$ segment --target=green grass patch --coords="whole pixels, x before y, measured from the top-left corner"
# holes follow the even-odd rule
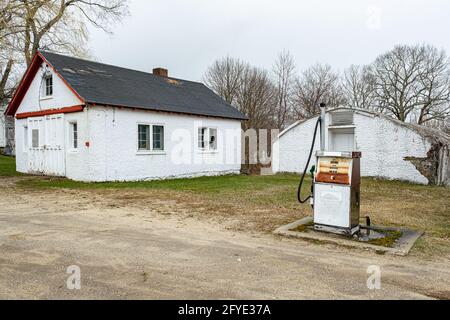
[[[368,241],[369,245],[370,244],[391,248],[395,246],[396,241],[400,239],[403,235],[404,234],[400,231],[395,230],[389,231],[381,231],[377,230],[377,232],[379,232],[385,235],[385,237],[378,239],[373,239]]]
[[[147,189],[162,189],[182,191],[189,191],[207,193],[235,194],[240,191],[259,191],[274,187],[286,187],[295,188],[299,179],[297,175],[252,176],[240,175],[227,175],[229,176],[206,177],[202,177],[187,179],[178,179],[130,182],[109,182],[93,183],[73,181],[65,178],[37,177],[18,182],[19,185],[32,188],[56,188],[79,189],[132,189],[136,188]],[[307,191],[307,186],[304,191]]]
[[[0,177],[8,177],[19,176],[23,175],[19,173],[16,170],[16,165],[15,158],[13,157],[9,157],[1,155],[0,156]]]
[[[304,224],[297,227],[293,229],[292,230],[292,231],[301,232],[308,232],[314,225],[314,223],[313,222],[309,222],[311,223]]]

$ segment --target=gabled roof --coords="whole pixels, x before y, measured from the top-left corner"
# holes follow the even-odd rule
[[[39,52],[33,60],[13,98],[6,112],[9,115],[14,115],[42,61],[46,61],[84,103],[133,108],[157,111],[216,117],[243,120],[247,119],[240,111],[229,105],[202,83],[166,77],[157,76],[152,74],[81,59],[66,56],[48,52]]]
[[[416,132],[423,137],[428,139],[434,141],[441,143],[445,145],[450,145],[450,136],[439,130],[412,123],[408,123],[395,119],[384,114],[379,113],[371,111],[365,109],[353,108],[341,106],[337,108],[327,110],[327,114],[328,113],[340,110],[350,110],[355,112],[355,113],[367,116],[383,118],[384,119],[392,122],[400,126],[405,127]],[[279,134],[278,137],[279,138],[296,127],[309,120],[318,118],[318,115],[310,118],[298,121],[294,123]]]

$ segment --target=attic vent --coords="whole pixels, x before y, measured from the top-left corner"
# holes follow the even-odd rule
[[[331,113],[331,124],[332,126],[336,126],[353,125],[354,123],[354,112],[350,110],[349,111],[345,110],[347,111],[338,111]]]

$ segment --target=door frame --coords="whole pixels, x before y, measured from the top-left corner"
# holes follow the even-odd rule
[[[27,118],[28,134],[28,172],[36,174],[41,174],[51,176],[66,176],[66,124],[64,114],[56,114],[39,117]],[[37,148],[33,148],[33,130],[37,129],[39,130],[39,143]],[[36,123],[38,124],[36,129]]]

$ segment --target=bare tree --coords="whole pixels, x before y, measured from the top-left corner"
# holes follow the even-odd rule
[[[377,109],[375,101],[375,83],[373,75],[371,72],[370,66],[363,66],[351,65],[344,73],[344,77],[342,81],[342,89],[348,104],[352,107],[357,108],[375,110]]]
[[[18,19],[20,16],[20,8],[22,5],[19,0],[1,0],[0,3],[0,43],[2,46],[7,45],[10,36],[14,34],[18,31],[19,27],[18,23]]]
[[[267,163],[267,157],[271,149],[271,136],[266,129],[270,129],[275,128],[274,113],[276,102],[275,88],[267,71],[252,67],[247,65],[242,74],[235,105],[240,110],[250,118],[242,126],[245,131],[243,146],[244,165],[242,167],[243,172],[250,173],[259,173],[261,169],[261,165]],[[249,139],[248,144],[245,138],[248,134]]]
[[[448,101],[450,96],[448,60],[444,51],[428,45],[418,45],[414,46],[397,46],[392,50],[378,57],[373,65],[373,71],[375,78],[375,93],[378,107],[384,112],[402,121],[410,121],[424,124],[433,120],[443,120],[449,115],[450,109]]]
[[[207,70],[204,76],[205,83],[209,87],[226,101],[247,115],[249,119],[243,127],[256,129],[274,127],[274,109],[276,104],[275,97],[275,88],[267,71],[253,67],[236,58],[226,57],[215,61]]]
[[[204,76],[204,80],[207,85],[227,102],[237,108],[247,116],[249,120],[242,123],[242,127],[245,132],[243,139],[243,164],[242,171],[250,174],[259,172],[262,164],[268,162],[268,155],[271,151],[271,133],[263,129],[276,128],[276,119],[277,91],[268,72],[264,70],[250,66],[250,65],[239,60],[229,57],[225,57],[214,62],[207,70]],[[264,148],[263,144],[268,144]]]
[[[301,76],[296,82],[294,94],[296,116],[301,119],[311,117],[320,113],[319,105],[323,102],[327,103],[331,107],[337,107],[345,103],[345,100],[340,83],[340,78],[338,74],[332,70],[331,66],[327,65],[316,64],[303,72]]]
[[[275,89],[267,71],[248,66],[243,71],[237,94],[236,103],[237,108],[249,117],[249,120],[245,123],[244,128],[263,129],[273,128],[275,124],[273,120],[275,101]]]
[[[116,0],[23,0],[26,17],[25,19],[24,42],[23,51],[28,65],[32,58],[39,48],[51,48],[54,50],[72,51],[77,51],[77,45],[86,41],[86,31],[85,26],[87,22],[109,33],[109,23],[118,21],[127,11],[127,1]]]
[[[244,71],[247,67],[245,63],[237,59],[228,56],[214,62],[207,70],[204,76],[204,83],[228,103],[232,105],[235,103],[241,83]]]
[[[2,0],[0,3],[0,106],[4,104],[5,100],[12,95],[14,88],[12,84],[18,78],[14,68],[15,60],[15,50],[17,47],[19,37],[18,36],[22,29],[20,22],[22,19],[22,11],[23,3],[18,0]]]
[[[292,98],[295,75],[295,63],[291,54],[287,51],[283,51],[278,56],[273,68],[276,101],[275,112],[275,119],[276,127],[281,130],[284,129],[292,113]]]
[[[442,131],[450,136],[450,117],[448,117],[443,121],[442,122],[440,126],[440,128]]]
[[[85,26],[89,23],[108,32],[110,23],[120,20],[124,15],[128,14],[128,1],[117,0],[3,0],[0,10],[0,24],[1,28],[0,35],[0,68],[1,72],[0,103],[9,98],[13,89],[17,84],[17,78],[12,76],[16,70],[21,71],[30,64],[33,57],[37,51],[41,49],[73,54],[78,56],[86,54],[87,30]]]

